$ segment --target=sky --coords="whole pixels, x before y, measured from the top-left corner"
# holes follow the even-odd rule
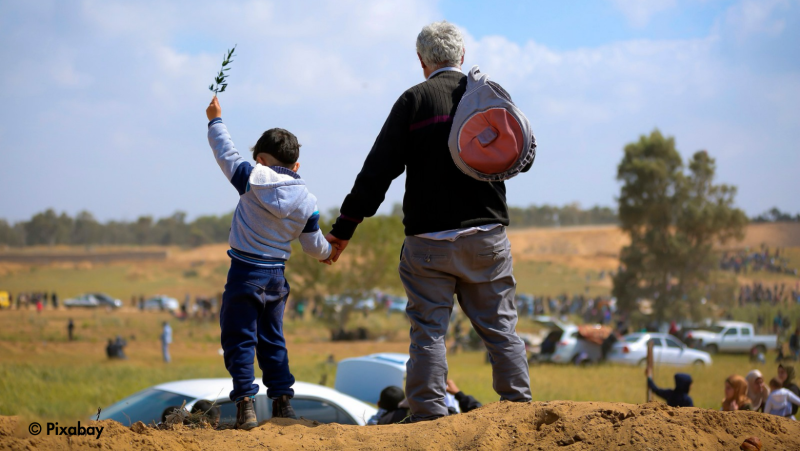
[[[737,205],[753,216],[773,207],[800,213],[800,0],[595,0],[580,2],[544,1],[369,0],[305,1],[183,1],[1,0],[0,5],[0,88],[0,217],[15,223],[50,207],[72,215],[86,209],[102,220],[132,220],[142,215],[165,217],[180,209],[191,217],[232,212],[239,197],[217,167],[207,142],[205,109],[212,95],[208,90],[226,49],[238,44],[226,92],[220,95],[223,118],[244,157],[264,130],[280,126],[296,133],[302,145],[299,171],[324,212],[342,204],[393,103],[406,89],[424,80],[415,51],[416,34],[428,23],[445,19],[458,25],[465,35],[465,71],[475,64],[507,90],[530,121],[539,146],[533,170],[507,182],[509,205],[571,204],[614,206],[620,187],[614,176],[625,145],[656,129],[674,138],[684,158],[704,148],[717,160],[717,182],[738,186]],[[394,182],[380,211],[387,212],[403,198],[404,176]]]

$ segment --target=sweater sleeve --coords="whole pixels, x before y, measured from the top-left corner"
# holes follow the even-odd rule
[[[299,241],[304,252],[313,257],[319,260],[327,259],[331,254],[333,249],[329,242],[326,240],[319,227],[319,211],[316,209],[307,222],[299,237]]]
[[[346,197],[341,208],[342,217],[337,220],[333,227],[332,234],[340,239],[349,240],[352,236],[358,223],[364,218],[373,216],[385,198],[385,194],[393,180],[403,173],[405,169],[405,162],[403,154],[408,142],[409,132],[409,113],[413,100],[410,93],[405,92],[395,103],[360,171],[350,192]]]
[[[647,382],[650,389],[658,396],[665,400],[669,401],[672,395],[673,390],[669,389],[662,389],[656,386],[652,378],[648,377]]]
[[[787,396],[787,398],[792,404],[800,406],[800,397],[799,397],[790,391],[788,391]]]
[[[228,131],[221,118],[216,118],[208,123],[208,141],[213,151],[218,164],[224,174],[236,189],[241,196],[246,192],[248,180],[253,169],[252,165],[243,158],[236,149]]]
[[[775,410],[777,406],[776,406],[774,402],[773,403],[774,396],[769,396],[764,407],[764,413],[769,414],[774,410]]]

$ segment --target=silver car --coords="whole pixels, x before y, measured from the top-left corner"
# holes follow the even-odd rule
[[[617,363],[642,366],[646,364],[648,342],[653,341],[653,356],[654,364],[673,365],[677,366],[694,365],[706,366],[712,364],[712,359],[707,352],[696,350],[688,347],[673,335],[658,333],[634,333],[625,336],[613,346],[607,358],[611,363]]]
[[[113,298],[103,293],[87,293],[74,298],[65,300],[63,304],[66,308],[80,307],[89,308],[105,307],[110,308],[119,308],[123,306],[121,300]]]

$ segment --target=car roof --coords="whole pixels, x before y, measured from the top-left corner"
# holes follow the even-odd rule
[[[717,325],[725,327],[752,327],[752,324],[744,322],[736,321],[719,321],[715,324]]]
[[[161,384],[151,387],[153,388],[199,399],[206,399],[212,401],[228,398],[230,392],[233,388],[232,380],[227,378],[207,378],[176,381]],[[318,398],[329,400],[349,409],[357,407],[372,407],[357,399],[325,386],[297,381],[292,387],[295,392],[295,396]],[[259,386],[258,395],[266,395],[267,389],[258,379],[253,382]]]

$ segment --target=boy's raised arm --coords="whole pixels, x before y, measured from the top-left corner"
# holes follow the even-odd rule
[[[253,168],[251,164],[244,159],[237,151],[224,123],[221,118],[221,108],[217,97],[215,96],[207,108],[206,113],[209,120],[208,129],[208,141],[213,151],[218,164],[225,175],[241,196],[246,192],[248,180]]]

